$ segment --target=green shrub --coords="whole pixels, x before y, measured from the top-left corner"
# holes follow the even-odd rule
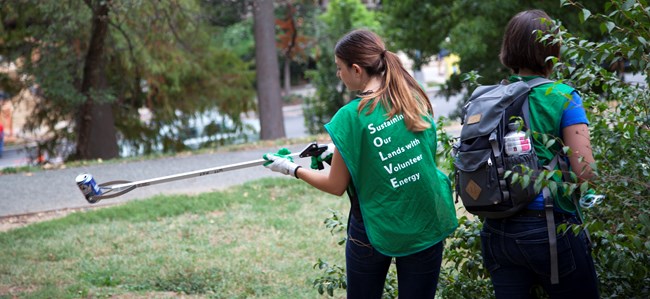
[[[581,93],[590,123],[591,140],[596,163],[596,177],[590,182],[579,184],[564,184],[568,191],[583,194],[589,189],[605,196],[605,201],[591,208],[581,210],[585,220],[584,226],[590,233],[602,298],[648,298],[650,294],[650,242],[648,238],[650,230],[650,201],[650,113],[650,92],[648,88],[650,37],[650,24],[645,5],[637,1],[612,1],[605,6],[605,14],[593,14],[578,3],[571,1],[562,1],[563,5],[576,7],[581,12],[580,17],[582,22],[599,22],[601,30],[610,37],[605,41],[592,42],[571,34],[560,24],[556,24],[558,34],[539,37],[546,42],[563,41],[562,60],[556,60],[553,78],[574,86]],[[493,295],[489,285],[485,285],[485,270],[475,264],[480,262],[480,248],[472,240],[478,237],[479,229],[476,223],[462,219],[460,227],[451,239],[448,250],[462,250],[445,255],[454,271],[445,270],[443,297],[477,297],[486,298]],[[635,78],[641,78],[641,82],[626,82],[624,78],[632,73]],[[541,186],[560,187],[551,182],[540,182]],[[475,81],[477,73],[469,73],[467,77]],[[625,70],[613,68],[618,62],[620,66],[626,65]],[[456,238],[468,243],[456,242]]]
[[[582,8],[580,17],[583,22],[599,22],[601,30],[609,36],[608,40],[597,42],[586,41],[572,35],[561,27],[557,37],[561,37],[565,46],[563,62],[557,64],[557,77],[572,82],[582,95],[589,117],[593,150],[598,166],[596,177],[589,186],[607,197],[602,203],[586,211],[586,224],[590,231],[594,247],[594,255],[603,298],[650,298],[650,243],[649,239],[650,225],[648,214],[650,210],[650,135],[650,93],[648,86],[650,39],[650,21],[644,1],[612,1],[605,6],[606,14],[593,14],[574,1],[564,1],[566,5]],[[622,73],[617,74],[610,71],[616,63],[628,64],[626,74],[634,73],[642,82],[626,82]]]

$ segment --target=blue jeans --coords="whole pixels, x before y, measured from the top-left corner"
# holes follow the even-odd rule
[[[368,240],[364,225],[351,216],[348,231],[348,238],[346,245],[347,299],[368,298],[381,298],[387,273],[393,257],[384,255],[375,250]],[[443,243],[442,241],[424,250],[407,256],[395,258],[398,282],[399,299],[420,298],[434,298],[438,282],[443,252]]]
[[[511,218],[501,219],[486,219],[481,233],[482,251],[484,266],[489,271],[494,289],[496,298],[535,298],[531,291],[534,285],[540,285],[551,298],[599,298],[597,277],[586,233],[582,231],[576,236],[569,227],[566,232],[557,234],[557,244],[559,279],[559,284],[551,284],[550,277],[550,257],[547,227],[545,218],[516,216]],[[578,224],[578,219],[574,216],[561,217],[556,213],[556,226],[562,222]]]

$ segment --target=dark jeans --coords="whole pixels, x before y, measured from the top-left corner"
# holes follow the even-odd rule
[[[490,274],[497,298],[534,298],[531,292],[533,285],[540,285],[551,298],[599,298],[597,277],[587,237],[583,230],[576,236],[569,227],[566,232],[557,234],[557,245],[559,276],[559,284],[551,284],[550,277],[550,258],[547,227],[545,218],[519,216],[497,220],[488,218],[484,223],[481,236],[484,265]],[[561,223],[579,223],[575,216],[561,217],[556,217],[556,226]]]
[[[346,244],[347,299],[368,298],[381,298],[387,273],[393,257],[384,255],[375,250],[369,241],[363,224],[358,222],[355,218],[351,216],[348,232],[348,240]],[[440,242],[424,250],[407,256],[395,258],[398,281],[399,299],[422,298],[434,298],[440,271],[444,242]]]

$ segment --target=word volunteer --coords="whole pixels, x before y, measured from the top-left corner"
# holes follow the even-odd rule
[[[392,143],[391,137],[383,138],[378,136],[373,139],[373,144],[378,150],[378,154],[381,161],[384,162],[383,167],[389,175],[396,174],[419,162],[423,159],[422,154],[412,157],[407,158],[406,161],[393,163],[390,159],[406,154],[408,157],[408,152],[420,144],[420,140],[416,138],[405,144],[399,145],[395,147]],[[368,124],[367,128],[371,136],[387,128],[404,119],[403,115],[398,115],[375,126],[375,124]],[[420,178],[420,173],[416,172],[401,178],[393,177],[390,180],[392,187],[396,189],[406,184],[418,181]],[[391,148],[387,151],[382,151],[381,148],[386,145]]]

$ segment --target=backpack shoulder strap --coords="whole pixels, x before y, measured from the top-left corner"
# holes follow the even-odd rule
[[[551,267],[551,284],[559,284],[559,277],[557,245],[556,227],[555,224],[553,206],[553,199],[551,195],[550,191],[548,187],[544,187],[543,189],[544,207],[547,225],[547,232],[549,240],[550,257]]]
[[[529,85],[529,87],[532,89],[540,85],[542,85],[547,83],[551,83],[555,82],[551,80],[543,77],[537,77],[533,79],[525,82]]]
[[[544,212],[547,224],[547,230],[549,242],[551,269],[551,284],[555,284],[559,283],[559,275],[556,228],[554,216],[554,199],[548,187],[544,187],[542,190],[544,201]],[[564,155],[557,152],[553,159],[548,164],[543,167],[547,170],[553,171],[558,165],[562,173],[564,181],[568,181],[567,178],[569,171],[568,165],[564,159]],[[539,77],[526,82],[531,90],[536,87],[548,83],[553,83],[553,81],[542,77]],[[526,96],[522,108],[522,113],[526,126],[528,126],[530,121],[529,100]],[[580,213],[580,209],[575,196],[573,197],[577,215],[582,223],[582,217]]]
[[[536,87],[545,84],[549,83],[553,83],[554,81],[548,79],[543,77],[538,77],[526,82],[531,90]],[[523,104],[522,109],[522,111],[524,122],[529,130],[530,118],[529,101],[528,97],[526,97]]]

